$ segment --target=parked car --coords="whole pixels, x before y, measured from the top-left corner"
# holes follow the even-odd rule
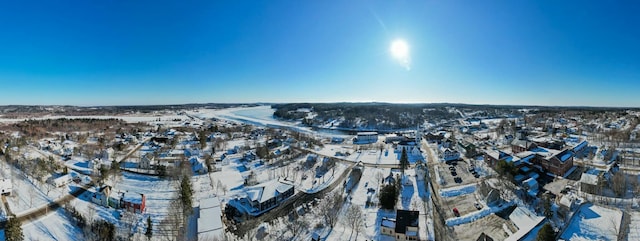
[[[474,203],[475,208],[479,210],[482,209],[482,205],[478,202],[477,201],[475,202]]]
[[[459,217],[460,215],[460,214],[457,208],[453,208],[453,212],[456,217]]]

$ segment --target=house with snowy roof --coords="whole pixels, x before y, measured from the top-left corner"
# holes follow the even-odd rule
[[[450,148],[446,148],[442,153],[442,156],[445,162],[453,161],[459,159],[460,157],[460,152],[457,151]]]
[[[589,169],[591,170],[588,170],[584,173],[582,173],[580,181],[580,190],[583,192],[594,194],[599,194],[600,188],[600,184],[599,186],[602,176],[602,172],[598,170],[594,169]]]
[[[122,194],[121,203],[121,207],[126,210],[132,212],[138,213],[142,213],[145,211],[146,207],[146,196],[143,194],[138,193],[130,192],[127,191]]]
[[[521,140],[520,139],[516,140],[513,140],[511,143],[512,152],[515,154],[522,152],[528,151],[536,147],[537,147],[535,143],[525,140]]]
[[[273,180],[248,187],[244,189],[245,196],[231,200],[227,205],[227,207],[233,215],[238,216],[244,214],[248,214],[254,216],[261,214],[279,205],[294,194],[294,185],[286,181],[274,179]]]
[[[507,161],[511,161],[513,157],[510,155],[502,151],[498,150],[493,150],[489,149],[484,151],[484,160],[489,164],[492,166],[496,165],[498,161],[503,160]]]
[[[419,211],[400,210],[396,210],[396,219],[388,218],[383,218],[381,223],[380,230],[381,234],[394,237],[396,241],[415,240],[419,240]]]

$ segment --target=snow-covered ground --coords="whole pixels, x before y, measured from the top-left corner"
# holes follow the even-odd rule
[[[451,218],[446,220],[446,226],[454,226],[472,222],[494,213],[501,211],[515,204],[511,203],[506,203],[500,206],[485,206],[480,210],[458,217]]]
[[[13,186],[11,195],[6,197],[9,208],[13,214],[20,215],[36,209],[44,205],[69,193],[77,188],[77,184],[73,183],[60,187],[55,187],[47,183],[42,183],[32,178],[28,178],[19,170],[10,165],[3,164],[3,168],[1,168],[3,177],[12,179]]]
[[[70,221],[71,217],[67,216],[63,210],[64,209],[58,209],[49,214],[33,222],[27,223],[22,226],[25,241],[50,240],[80,240],[83,235],[82,230],[78,228],[75,224]]]
[[[396,156],[393,150],[383,150],[382,153],[379,149],[377,150],[362,150],[364,151],[354,153],[346,158],[348,160],[354,162],[361,162],[369,164],[397,164],[400,162],[396,158]]]
[[[159,114],[155,115],[151,114],[133,114],[131,115],[99,115],[77,116],[57,116],[53,115],[26,119],[22,118],[14,119],[0,118],[0,123],[14,123],[23,121],[28,120],[36,120],[59,119],[120,119],[127,122],[132,123],[140,123],[159,124],[163,124],[167,126],[173,126],[170,124],[182,124],[183,121],[191,120],[192,119],[184,115],[172,114]]]
[[[395,240],[393,237],[380,234],[380,225],[383,218],[395,218],[395,211],[378,209],[378,194],[381,180],[378,178],[389,175],[390,168],[375,168],[365,167],[363,173],[362,178],[358,184],[351,193],[350,197],[341,210],[345,210],[351,205],[356,205],[362,208],[364,215],[364,226],[361,232],[358,236],[357,240]],[[398,201],[398,208],[408,210],[420,211],[419,220],[419,234],[422,239],[433,240],[433,220],[424,212],[430,208],[424,205],[429,196],[428,189],[423,180],[417,180],[414,170],[406,170],[403,182],[403,188]],[[351,230],[346,223],[340,222],[327,237],[327,240],[355,240],[355,232],[351,237]],[[372,206],[366,207],[367,200],[373,202]]]
[[[342,137],[349,137],[348,135],[332,132],[313,131],[310,127],[301,126],[299,122],[290,122],[278,120],[273,118],[273,113],[276,111],[270,107],[272,106],[258,106],[254,107],[243,107],[219,109],[199,109],[196,111],[191,111],[187,112],[189,115],[204,119],[218,118],[219,119],[236,122],[241,122],[259,126],[278,127],[297,131],[303,133],[312,134],[320,136],[329,137],[337,136]]]
[[[612,241],[617,240],[618,234],[621,226],[622,218],[622,212],[617,209],[612,209],[594,205],[589,203],[582,206],[574,215],[571,221],[560,237],[562,239],[569,241],[593,241],[597,240],[608,241]]]
[[[640,212],[632,212],[631,211],[630,216],[631,223],[630,221],[629,229],[628,240],[640,240]]]

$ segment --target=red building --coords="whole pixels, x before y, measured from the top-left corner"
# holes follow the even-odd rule
[[[138,213],[142,213],[145,211],[146,207],[146,198],[144,194],[125,192],[124,194],[123,192],[120,202],[120,207],[128,211]]]

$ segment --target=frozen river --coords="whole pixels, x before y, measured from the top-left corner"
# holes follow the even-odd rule
[[[328,130],[313,130],[312,128],[300,125],[300,121],[294,122],[279,120],[273,117],[275,110],[268,106],[245,107],[233,108],[218,110],[207,110],[203,112],[195,113],[191,113],[192,115],[203,118],[209,118],[214,117],[227,120],[236,121],[259,126],[288,129],[304,133],[325,137],[339,137],[348,138],[349,136],[340,131]]]

